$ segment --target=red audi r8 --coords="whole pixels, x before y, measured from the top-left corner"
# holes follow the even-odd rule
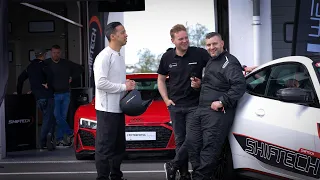
[[[136,89],[140,91],[143,99],[148,99],[152,98],[154,100],[145,113],[139,116],[126,116],[126,145],[127,151],[161,151],[172,152],[175,148],[175,143],[169,113],[165,104],[161,97],[157,87],[157,73],[151,73],[145,74],[143,73],[136,74],[128,74],[126,79],[131,79],[136,81]],[[96,117],[95,104],[94,100],[90,103],[79,107],[75,113],[74,120],[74,146],[76,158],[79,160],[94,156],[95,149],[95,142],[97,122]]]

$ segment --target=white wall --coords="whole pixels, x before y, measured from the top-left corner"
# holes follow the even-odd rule
[[[254,65],[253,56],[253,28],[252,24],[253,8],[253,4],[252,0],[229,0],[229,22],[230,44],[230,53],[236,56],[242,64],[249,66]],[[261,46],[260,65],[264,63],[272,60],[272,36],[271,13],[271,0],[261,0],[261,7],[260,5],[261,13],[261,34],[260,32]]]
[[[124,26],[125,28],[124,17],[124,13],[122,12],[110,12],[108,16],[108,19],[107,24],[111,23],[112,22],[117,22],[115,21],[122,23]],[[121,54],[124,58],[125,60],[125,45],[121,50],[120,52]],[[106,48],[109,44],[108,40],[105,36],[105,46]]]

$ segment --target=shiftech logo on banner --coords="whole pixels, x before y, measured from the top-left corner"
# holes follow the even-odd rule
[[[88,62],[89,68],[89,77],[92,78],[93,78],[93,65],[95,57],[98,55],[102,48],[102,43],[103,33],[101,24],[99,18],[96,16],[92,16],[89,22],[89,58]],[[94,84],[92,81],[91,82]]]

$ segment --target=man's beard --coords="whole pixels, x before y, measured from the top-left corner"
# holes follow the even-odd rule
[[[215,58],[217,57],[224,51],[221,50],[217,50],[214,56],[211,57]]]

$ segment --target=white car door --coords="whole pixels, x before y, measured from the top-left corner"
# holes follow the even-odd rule
[[[307,68],[303,64],[289,62],[291,63],[283,63],[270,67],[265,68],[247,77],[248,91],[241,100],[238,105],[236,117],[232,131],[235,138],[245,152],[247,157],[256,159],[260,166],[253,169],[264,171],[268,171],[268,173],[294,178],[306,179],[319,178],[318,168],[320,162],[314,154],[316,152],[314,139],[315,135],[314,131],[317,127],[317,116],[319,109],[319,102],[310,78]],[[277,90],[282,89],[289,86],[299,86],[304,89],[309,89],[315,94],[314,98],[316,103],[303,105],[299,104],[280,101],[276,94]]]

